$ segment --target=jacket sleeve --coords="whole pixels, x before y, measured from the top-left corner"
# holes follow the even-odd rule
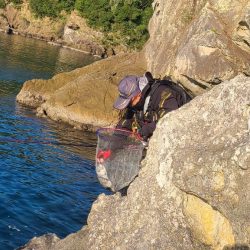
[[[128,108],[127,108],[125,112],[122,116],[122,118],[121,118],[116,126],[116,128],[122,129],[126,129],[132,131],[132,124],[134,120],[134,111],[132,109]]]
[[[156,121],[157,121],[167,113],[174,110],[178,109],[178,103],[175,97],[170,91],[166,90],[165,93],[163,93],[161,100],[159,104],[159,108],[157,112],[157,117],[155,117]]]

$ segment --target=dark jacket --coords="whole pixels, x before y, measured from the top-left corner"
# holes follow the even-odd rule
[[[179,108],[183,104],[181,95],[177,92],[170,88],[166,84],[160,85],[154,89],[145,87],[142,93],[142,97],[140,101],[136,106],[132,107],[128,106],[123,115],[117,126],[119,128],[127,129],[132,131],[136,130],[142,136],[144,140],[147,140],[153,133],[156,127],[157,121],[167,113],[171,111]],[[150,100],[146,112],[144,112],[145,107],[144,106],[147,96],[150,96]]]

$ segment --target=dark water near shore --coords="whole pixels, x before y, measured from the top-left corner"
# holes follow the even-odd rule
[[[51,232],[56,233],[59,237],[63,237],[72,232],[79,230],[85,222],[91,205],[99,193],[106,192],[99,184],[95,174],[94,161],[96,138],[95,134],[85,133],[72,129],[71,127],[36,117],[34,111],[15,102],[15,97],[25,80],[36,78],[49,78],[58,72],[70,70],[91,63],[94,58],[81,53],[55,47],[40,41],[14,36],[9,36],[0,33],[0,155],[0,249],[13,249],[24,244],[33,237]],[[52,140],[55,144],[42,144]]]

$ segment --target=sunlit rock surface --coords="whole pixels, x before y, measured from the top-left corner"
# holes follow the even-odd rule
[[[148,43],[145,47],[145,53],[148,68],[157,76],[163,77],[167,75],[180,82],[197,95],[204,92],[223,81],[230,79],[242,72],[250,76],[250,4],[249,0],[198,0],[196,1],[184,0],[177,1],[173,0],[158,0],[154,2],[154,14],[150,21],[149,27],[150,35],[150,39]]]
[[[83,68],[77,69],[71,72],[58,74],[50,80],[35,80],[27,81],[20,92],[17,96],[17,101],[24,104],[37,108],[39,115],[46,116],[54,120],[65,122],[82,129],[91,130],[95,127],[108,126],[117,122],[117,113],[113,108],[113,103],[118,94],[117,85],[120,80],[126,75],[132,74],[141,75],[145,72],[146,67],[143,59],[143,55],[134,53],[135,54],[125,54],[99,61]]]
[[[117,115],[112,108],[112,104],[117,94],[117,84],[122,77],[129,74],[140,74],[149,69],[155,77],[171,76],[174,80],[179,81],[197,97],[185,106],[168,114],[159,122],[150,143],[147,156],[143,163],[139,175],[129,187],[127,196],[122,196],[118,193],[111,196],[101,195],[93,205],[88,220],[88,225],[78,232],[43,248],[46,249],[189,249],[231,249],[235,246],[246,247],[250,241],[250,180],[250,79],[246,75],[250,75],[250,58],[249,43],[250,11],[249,0],[204,0],[192,1],[188,0],[172,1],[159,0],[154,2],[154,15],[150,22],[150,39],[141,53],[119,55],[68,73],[59,74],[49,81],[37,80],[26,82],[17,98],[18,102],[38,108],[38,113],[58,121],[63,121],[83,129],[91,129],[96,126],[108,126],[116,122]],[[31,249],[32,241],[23,249]],[[42,239],[36,238],[36,242]]]
[[[127,196],[122,196],[118,193],[109,196],[101,195],[93,205],[88,218],[88,225],[77,233],[73,234],[58,242],[50,249],[186,249],[222,249],[233,245],[248,246],[250,239],[250,181],[250,79],[241,75],[230,81],[223,83],[195,99],[181,108],[166,115],[161,119],[151,140],[146,158],[143,162],[139,175],[129,187]]]

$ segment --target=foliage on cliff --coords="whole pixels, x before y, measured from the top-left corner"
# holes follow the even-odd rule
[[[98,0],[94,2],[91,0],[76,0],[76,4],[75,6],[82,16],[86,18],[91,26],[98,28],[105,32],[112,32],[116,33],[117,37],[121,37],[122,43],[124,43],[130,47],[135,47],[140,48],[145,42],[148,38],[148,32],[147,28],[148,22],[153,12],[151,5],[152,5],[152,0],[144,0],[122,1]]]
[[[129,47],[136,48],[141,48],[148,38],[148,22],[153,13],[152,4],[153,0],[76,0],[29,0],[30,8],[33,13],[38,17],[43,17],[47,16],[53,18],[60,18],[62,13],[69,12],[76,9],[82,17],[86,18],[89,25],[106,33],[106,42],[110,44],[123,44]],[[23,0],[7,0],[17,5],[23,2]],[[5,0],[0,0],[0,7],[5,5]]]
[[[58,1],[50,0],[29,0],[30,6],[32,11],[39,17],[43,17],[48,16],[54,18],[59,17],[61,12],[64,11],[68,12],[74,9],[75,1],[76,0],[56,0]]]
[[[0,8],[4,8],[5,6],[5,1],[4,0],[0,0]]]

